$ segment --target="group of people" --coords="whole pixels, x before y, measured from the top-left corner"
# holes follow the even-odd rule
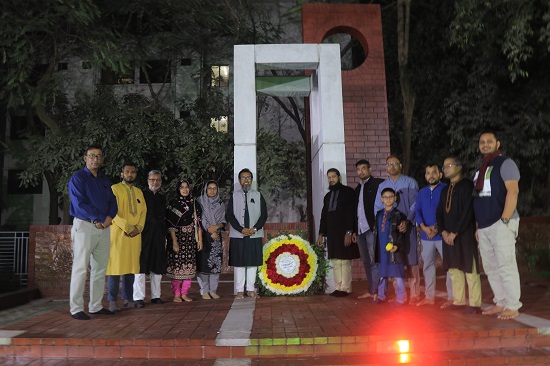
[[[119,286],[121,289],[122,307],[144,308],[146,274],[150,276],[151,290],[151,304],[162,304],[161,293],[161,280],[163,275],[170,278],[174,302],[189,302],[193,300],[189,295],[192,278],[197,277],[203,300],[218,299],[217,289],[222,268],[222,232],[226,225],[226,216],[231,225],[230,240],[230,265],[235,266],[237,298],[243,298],[245,282],[248,297],[257,297],[254,288],[257,266],[261,265],[262,251],[263,226],[267,219],[266,203],[260,193],[251,189],[252,173],[246,168],[239,173],[240,188],[234,191],[227,210],[218,193],[218,184],[212,180],[206,183],[201,196],[196,200],[191,193],[191,184],[189,180],[181,180],[176,188],[175,197],[167,202],[166,198],[159,190],[162,184],[162,174],[156,170],[150,171],[147,179],[148,187],[142,191],[136,187],[137,167],[131,163],[124,163],[121,170],[121,182],[113,185],[100,170],[104,157],[101,146],[94,145],[87,148],[84,157],[85,167],[74,174],[69,181],[70,212],[74,219],[71,235],[73,252],[73,261],[70,290],[70,312],[73,318],[79,320],[89,320],[89,315],[85,313],[83,296],[88,266],[90,267],[90,299],[88,309],[90,314],[111,315],[121,310],[118,301]],[[108,293],[109,310],[102,306],[106,276]]]
[[[335,167],[327,171],[329,190],[324,199],[319,228],[318,245],[327,245],[327,254],[333,266],[334,288],[330,295],[339,297],[348,296],[352,291],[352,259],[361,258],[368,283],[368,291],[357,298],[372,298],[376,304],[387,303],[386,290],[392,278],[396,296],[393,306],[407,303],[406,278],[409,286],[408,304],[419,306],[435,304],[436,258],[439,251],[446,274],[447,299],[440,308],[462,311],[467,314],[497,315],[499,319],[517,318],[521,306],[519,274],[516,261],[515,246],[520,218],[516,210],[520,172],[513,160],[501,154],[499,139],[493,131],[480,134],[479,148],[484,161],[471,181],[464,176],[463,163],[456,157],[447,157],[441,167],[435,163],[425,164],[425,175],[427,186],[421,189],[413,178],[402,174],[402,164],[396,155],[387,156],[386,162],[387,180],[372,177],[370,162],[360,159],[355,165],[360,181],[355,190],[342,184],[340,173]],[[180,180],[174,197],[167,203],[164,195],[159,192],[162,182],[161,172],[154,170],[148,173],[148,187],[142,191],[134,186],[138,168],[130,162],[122,165],[121,182],[113,185],[100,170],[104,157],[102,147],[92,145],[84,155],[85,167],[72,176],[69,183],[70,212],[74,219],[72,230],[73,262],[70,291],[70,313],[75,320],[91,319],[84,311],[83,295],[88,266],[90,266],[90,292],[89,313],[111,315],[120,310],[117,300],[121,281],[123,307],[145,307],[145,276],[150,275],[152,304],[162,304],[160,285],[163,274],[171,279],[173,302],[190,302],[191,279],[196,276],[203,300],[218,299],[217,289],[222,265],[222,232],[228,222],[230,231],[229,265],[233,266],[236,299],[260,297],[255,291],[256,273],[263,260],[263,227],[267,219],[266,201],[260,193],[252,188],[253,174],[248,168],[238,172],[238,181],[226,208],[218,193],[219,187],[215,181],[208,181],[199,199],[192,197],[190,180]],[[494,295],[494,306],[481,311],[481,292],[478,249]],[[425,291],[421,299],[418,245],[420,241]],[[109,310],[101,305],[107,275]],[[468,287],[468,302],[466,298],[466,283]],[[449,184],[441,181],[444,175]]]
[[[425,164],[425,177],[427,186],[419,190],[417,182],[412,178],[402,174],[402,166],[398,157],[392,154],[386,158],[386,170],[389,176],[386,180],[372,177],[370,163],[366,160],[358,160],[355,166],[360,181],[355,190],[340,183],[340,172],[333,168],[327,171],[329,190],[325,197],[320,222],[318,245],[327,245],[327,252],[334,271],[334,290],[330,295],[339,297],[348,296],[352,291],[352,273],[351,260],[361,258],[368,283],[368,292],[359,296],[360,299],[371,298],[378,304],[388,302],[386,292],[389,280],[393,279],[396,297],[391,305],[398,306],[407,303],[406,278],[409,286],[409,304],[418,306],[435,305],[436,260],[439,251],[446,275],[447,300],[441,305],[441,309],[460,310],[466,314],[494,315],[503,320],[517,318],[521,306],[519,273],[516,261],[515,246],[519,223],[519,216],[516,208],[519,191],[520,171],[513,160],[501,154],[499,137],[493,132],[483,132],[479,139],[479,150],[484,160],[472,180],[465,177],[462,161],[454,156],[447,157],[441,166],[435,163]],[[481,310],[480,261],[479,253],[494,296],[494,306]],[[419,232],[425,291],[421,299],[418,245],[417,233]],[[441,182],[443,175],[449,183]],[[468,288],[468,302],[466,298],[466,284]]]

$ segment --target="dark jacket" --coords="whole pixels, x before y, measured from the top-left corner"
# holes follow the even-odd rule
[[[377,199],[381,199],[377,195],[378,188],[380,184],[385,180],[377,178],[371,176],[365,184],[364,186],[363,199],[363,203],[368,224],[373,232],[376,225],[375,218],[374,205]],[[356,204],[358,205],[359,201],[361,186],[359,182],[355,188]],[[354,231],[356,233],[358,233],[358,229],[357,214],[355,218],[356,219]]]
[[[410,248],[408,237],[409,237],[408,232],[402,233],[397,229],[400,223],[407,220],[406,216],[398,210],[395,207],[390,214],[390,240],[393,240],[393,244],[399,248],[394,253],[394,258],[393,263],[403,263],[409,252]],[[376,241],[375,252],[376,263],[380,263],[379,249],[381,251],[378,233],[378,224],[374,228],[374,233]],[[384,214],[384,210],[380,210],[375,217],[377,223],[380,216]]]
[[[357,244],[353,243],[349,246],[345,246],[344,239],[347,231],[353,231],[355,220],[356,222],[356,204],[354,192],[352,188],[339,183],[331,188],[330,186],[330,191],[325,195],[323,208],[321,214],[319,233],[327,237],[327,253],[329,259],[342,259],[346,260],[360,258],[359,251]],[[330,199],[333,191],[338,194],[335,209],[331,210],[330,205]]]

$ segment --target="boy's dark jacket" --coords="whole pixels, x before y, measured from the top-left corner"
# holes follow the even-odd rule
[[[410,226],[405,233],[401,233],[397,228],[402,221],[406,221],[407,217],[396,208],[393,208],[390,214],[389,221],[390,219],[390,242],[393,238],[393,244],[399,248],[394,253],[394,259],[393,263],[403,263],[407,256],[410,248],[409,238]],[[381,210],[376,213],[375,223],[376,223],[374,232],[376,240],[375,253],[376,263],[380,263],[380,250],[385,250],[385,247],[380,249],[380,245],[378,231],[378,222],[380,216],[383,216],[385,210]]]

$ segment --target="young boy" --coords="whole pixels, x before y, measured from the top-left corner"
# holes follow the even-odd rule
[[[407,298],[404,280],[405,276],[404,259],[407,255],[409,250],[406,236],[398,230],[399,224],[406,220],[406,216],[394,207],[397,197],[395,191],[391,188],[384,188],[381,193],[381,199],[384,204],[384,209],[377,212],[376,217],[376,224],[377,262],[379,266],[379,272],[380,280],[378,288],[378,296],[374,303],[382,303],[386,302],[386,293],[387,283],[389,278],[394,278],[396,285],[396,301],[395,305],[403,305]]]

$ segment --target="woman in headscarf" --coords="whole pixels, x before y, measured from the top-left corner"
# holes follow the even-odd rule
[[[166,219],[169,236],[167,242],[167,269],[166,276],[172,279],[172,289],[174,296],[174,302],[191,301],[193,300],[187,296],[191,285],[191,279],[196,275],[196,253],[202,249],[202,230],[200,229],[201,207],[191,195],[189,180],[181,180],[176,189],[176,197],[171,200],[168,205],[166,215]]]
[[[223,250],[221,233],[224,228],[226,223],[225,216],[225,206],[219,196],[217,181],[211,180],[206,183],[203,193],[198,200],[202,208],[201,224],[202,228],[203,245],[203,249],[198,255],[197,279],[201,289],[201,294],[203,299],[217,299],[221,297],[216,293],[219,281],[219,276],[221,272]]]

